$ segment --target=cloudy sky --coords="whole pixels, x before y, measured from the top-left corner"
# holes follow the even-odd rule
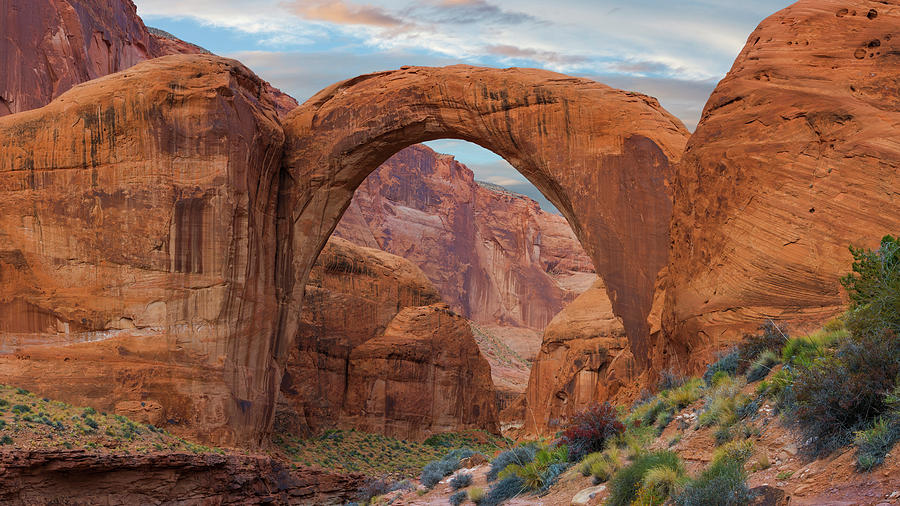
[[[326,85],[361,74],[408,65],[444,65],[460,63],[498,67],[536,67],[590,78],[618,88],[635,90],[654,96],[693,131],[706,99],[718,80],[724,76],[752,30],[763,18],[792,3],[784,0],[434,0],[134,0],[146,25],[157,27],[221,55],[237,58],[271,83],[303,102]],[[453,154],[476,172],[476,177],[537,197],[534,189],[499,157],[472,144],[448,140],[428,143],[436,150]]]

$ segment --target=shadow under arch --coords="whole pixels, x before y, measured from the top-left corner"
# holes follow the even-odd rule
[[[564,215],[605,281],[616,313],[622,318],[638,363],[644,358],[650,311],[657,274],[667,261],[668,231],[672,203],[669,177],[689,135],[681,122],[662,108],[655,99],[638,93],[617,90],[596,82],[537,69],[498,69],[457,65],[446,67],[409,67],[361,76],[329,86],[290,113],[284,122],[286,141],[279,202],[276,284],[281,298],[281,312],[274,350],[276,359],[284,354],[296,332],[306,279],[318,255],[351,201],[352,195],[368,174],[401,149],[416,143],[445,138],[471,141],[501,156],[537,187]]]

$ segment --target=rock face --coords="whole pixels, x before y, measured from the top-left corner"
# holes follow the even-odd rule
[[[556,281],[556,277],[569,278],[593,272],[593,266],[564,219],[541,210],[538,204],[527,197],[477,183],[471,170],[448,155],[441,155],[420,144],[401,150],[368,176],[355,194],[350,206],[334,233],[363,245],[370,245],[407,258],[422,269],[454,311],[481,324],[495,324],[542,329],[563,306],[577,295]]]
[[[283,135],[274,106],[264,97],[265,84],[237,61],[205,55],[175,55],[144,62],[124,72],[78,85],[44,108],[0,118],[0,348],[3,352],[0,381],[110,410],[121,401],[154,401],[164,406],[165,419],[184,424],[181,432],[221,444],[258,442],[271,417],[274,399],[253,381],[277,385],[281,376],[272,342],[279,316],[273,274],[275,270],[275,208]],[[72,388],[59,389],[62,377],[72,380]],[[49,343],[68,345],[55,350],[39,347]],[[134,366],[117,367],[126,360]]]
[[[138,16],[132,0],[3,0],[0,6],[4,15],[0,22],[0,92],[0,116],[42,107],[77,84],[127,69],[140,62],[165,55],[208,53],[204,49],[173,37],[165,32],[148,30]],[[281,114],[298,105],[293,99],[264,83],[264,88]]]
[[[636,373],[635,360],[630,350],[622,320],[613,313],[612,306],[602,281],[598,280],[592,287],[577,298],[557,315],[546,328],[540,352],[533,366],[523,402],[512,408],[516,413],[509,417],[525,421],[524,430],[527,434],[551,434],[559,430],[559,422],[599,401],[613,400],[622,394],[626,394]]]
[[[337,475],[314,469],[289,470],[270,457],[234,455],[157,454],[121,455],[86,452],[82,450],[30,450],[0,451],[0,501],[8,505],[55,504],[134,504],[157,503],[238,504],[342,504],[354,498],[357,490],[366,480],[362,475]]]
[[[670,348],[682,362],[699,367],[713,350],[738,338],[742,330],[752,330],[765,318],[785,320],[823,319],[841,311],[841,290],[837,279],[851,269],[848,245],[875,247],[883,234],[900,231],[900,146],[896,141],[900,115],[900,33],[900,3],[893,1],[802,0],[764,20],[750,37],[731,70],[712,94],[677,170],[672,253],[664,323]]]
[[[421,439],[434,433],[472,429],[484,429],[498,434],[496,402],[488,363],[478,350],[467,320],[449,310],[444,303],[430,306],[405,308],[398,313],[381,336],[365,342],[351,351],[344,423],[361,429],[409,439]]]
[[[420,439],[436,431],[476,428],[497,432],[497,418],[490,368],[480,354],[465,320],[458,316],[432,310],[441,298],[421,270],[406,260],[379,250],[361,247],[333,236],[317,260],[306,289],[303,318],[296,346],[291,352],[281,385],[282,402],[277,417],[279,428],[291,432],[312,433],[337,426],[380,432],[407,439]],[[398,315],[412,311],[417,317],[411,321]]]

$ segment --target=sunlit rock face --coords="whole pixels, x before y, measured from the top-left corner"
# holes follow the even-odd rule
[[[767,18],[754,30],[730,71],[711,96],[676,173],[672,256],[669,271],[663,347],[682,365],[702,366],[717,348],[724,347],[768,318],[796,321],[820,321],[842,310],[839,278],[850,270],[852,260],[847,245],[875,247],[884,234],[900,231],[900,146],[897,142],[897,128],[900,123],[900,33],[900,5],[896,2],[803,0]]]
[[[45,107],[0,118],[0,346],[0,382],[18,385],[52,397],[109,410],[132,410],[134,403],[162,407],[155,415],[176,431],[221,444],[259,442],[255,426],[265,427],[273,402],[250,383],[280,376],[271,359],[278,307],[272,273],[275,269],[275,210],[283,135],[274,104],[264,95],[265,83],[237,61],[206,55],[175,55],[144,62],[123,72],[78,85]]]
[[[376,247],[407,258],[422,269],[454,310],[481,324],[515,326],[541,330],[564,305],[587,287],[592,280],[593,265],[563,217],[542,211],[537,203],[528,197],[506,191],[501,187],[476,182],[472,171],[449,155],[442,155],[421,144],[400,151],[371,174],[358,189],[334,234],[362,245]]]

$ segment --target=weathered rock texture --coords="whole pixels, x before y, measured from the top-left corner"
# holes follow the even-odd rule
[[[616,316],[602,281],[598,280],[592,287],[577,298],[557,315],[546,328],[540,352],[532,368],[523,402],[513,408],[517,412],[513,417],[524,421],[524,431],[529,434],[551,434],[559,430],[559,422],[599,401],[614,400],[621,394],[627,394],[636,372],[636,366],[621,318]]]
[[[393,319],[383,334],[360,345],[351,352],[348,373],[344,423],[360,429],[408,439],[421,439],[433,433],[474,429],[482,429],[498,433],[496,401],[488,362],[479,352],[467,320],[449,310],[444,303],[430,306],[405,308]]]
[[[657,273],[667,260],[671,164],[679,158],[688,135],[682,124],[648,96],[616,90],[595,82],[539,70],[508,69],[501,70],[462,66],[439,68],[412,67],[358,77],[327,88],[290,113],[285,121],[286,142],[285,167],[281,198],[279,236],[291,239],[280,246],[278,287],[290,296],[285,307],[300,308],[306,276],[351,198],[366,176],[396,152],[414,143],[440,138],[457,138],[477,143],[505,158],[534,183],[565,216],[607,285],[615,312],[620,315],[637,359],[644,358],[647,323]],[[282,329],[297,328],[300,313],[288,312]]]
[[[288,470],[273,458],[260,456],[196,454],[155,454],[127,455],[86,452],[82,450],[9,450],[0,452],[0,502],[11,505],[59,504],[342,504],[353,499],[366,478],[360,475],[337,475],[314,469]]]
[[[376,249],[365,248],[333,236],[317,259],[306,288],[303,316],[296,347],[292,348],[281,385],[282,401],[276,417],[279,428],[294,433],[314,433],[324,428],[341,427],[380,431],[406,439],[420,439],[436,431],[475,428],[497,432],[497,412],[480,406],[486,399],[492,404],[494,395],[490,369],[481,355],[464,319],[431,310],[433,304],[440,303],[440,296],[421,270],[407,260]],[[425,314],[411,325],[404,326],[397,315],[408,310]],[[431,346],[426,354],[414,353],[426,345]],[[401,362],[384,361],[389,356]],[[382,390],[373,390],[378,380]]]
[[[414,145],[397,153],[369,175],[356,192],[334,234],[360,244],[373,246],[404,257],[422,269],[454,311],[481,324],[495,324],[542,329],[563,306],[577,295],[556,280],[593,272],[593,266],[563,217],[545,212],[530,198],[476,182],[472,171],[449,155],[440,155],[424,145]]]
[[[0,116],[42,107],[77,84],[127,69],[140,62],[169,54],[206,53],[204,49],[158,31],[151,33],[137,15],[135,6],[131,0],[1,0],[0,8],[4,15],[0,19],[0,61]],[[295,100],[264,83],[263,88],[280,112],[286,112],[297,105]]]
[[[18,358],[43,357],[34,363],[4,354],[0,380],[89,405],[148,400],[162,404],[166,419],[186,422],[183,431],[220,444],[258,442],[269,423],[281,372],[273,357],[288,351],[274,348],[278,311],[273,274],[275,270],[275,208],[283,135],[274,106],[264,98],[265,84],[237,61],[205,55],[175,55],[144,62],[124,72],[78,85],[44,108],[0,118],[0,350],[18,350]],[[31,347],[53,342],[70,345],[51,351]],[[97,356],[106,347],[110,355]]]
[[[672,254],[665,318],[668,345],[680,360],[697,366],[708,359],[710,351],[739,337],[742,330],[753,330],[765,318],[789,320],[824,319],[842,310],[839,277],[850,270],[851,259],[847,245],[875,247],[883,234],[900,231],[900,144],[896,141],[900,119],[900,3],[894,1],[802,0],[764,20],[750,36],[735,64],[708,101],[699,124],[677,169]]]

